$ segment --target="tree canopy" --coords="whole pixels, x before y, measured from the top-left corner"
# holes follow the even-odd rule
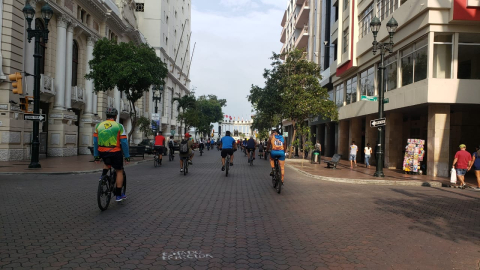
[[[129,102],[130,107],[132,128],[129,133],[129,141],[136,126],[137,114],[135,106],[135,102],[139,100],[145,92],[149,91],[152,85],[163,85],[168,72],[167,67],[156,54],[154,49],[146,44],[134,44],[133,42],[121,43],[104,38],[96,42],[93,52],[93,59],[89,61],[91,71],[85,77],[94,81],[95,92],[104,92],[112,90],[116,87],[121,92],[123,92]]]
[[[253,127],[262,130],[280,126],[282,120],[287,119],[291,120],[293,125],[294,131],[292,138],[296,138],[296,131],[304,125],[305,119],[318,115],[325,119],[338,120],[338,112],[334,102],[330,100],[326,89],[321,87],[320,82],[321,78],[320,73],[320,67],[316,64],[305,59],[303,51],[298,50],[294,50],[285,54],[286,58],[285,62],[282,62],[279,54],[273,53],[271,67],[271,69],[265,69],[264,73],[265,83],[264,87],[252,85],[248,98],[256,112]]]

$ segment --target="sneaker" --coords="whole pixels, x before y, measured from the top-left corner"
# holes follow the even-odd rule
[[[183,172],[183,168],[179,170],[181,171],[179,172]]]
[[[224,171],[225,171],[225,166],[222,166],[221,170]]]
[[[122,200],[128,199],[127,198],[126,194],[122,194],[121,197]]]
[[[273,176],[274,174],[274,172],[272,170],[270,173],[270,176]]]
[[[122,197],[123,196],[120,195],[116,196],[116,200],[117,202],[121,202],[122,201]]]
[[[230,162],[230,166],[233,166],[235,164],[231,163]]]
[[[188,160],[190,161],[188,161],[189,165],[193,165],[192,161]]]

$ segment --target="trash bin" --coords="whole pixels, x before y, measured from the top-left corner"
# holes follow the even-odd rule
[[[314,163],[320,163],[320,154],[319,152],[315,152],[313,153],[314,157]]]

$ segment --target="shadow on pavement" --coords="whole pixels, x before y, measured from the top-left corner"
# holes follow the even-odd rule
[[[445,196],[433,196],[428,193],[413,192],[400,189],[391,189],[392,191],[410,198],[408,200],[401,198],[383,198],[375,201],[381,211],[389,212],[398,215],[402,215],[411,220],[412,224],[408,229],[421,231],[453,242],[466,241],[479,245],[480,243],[480,232],[478,228],[480,227],[480,198],[463,194],[461,192],[471,192],[466,190],[459,192],[449,191],[438,187],[437,190],[446,192]]]

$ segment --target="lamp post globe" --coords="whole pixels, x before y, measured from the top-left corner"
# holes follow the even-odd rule
[[[370,27],[372,32],[374,36],[375,39],[381,26],[381,22],[378,17],[374,17],[370,23]]]
[[[27,2],[22,11],[26,20],[27,20],[28,25],[28,29],[31,29],[31,23],[35,15],[35,9],[31,6],[29,2]]]

